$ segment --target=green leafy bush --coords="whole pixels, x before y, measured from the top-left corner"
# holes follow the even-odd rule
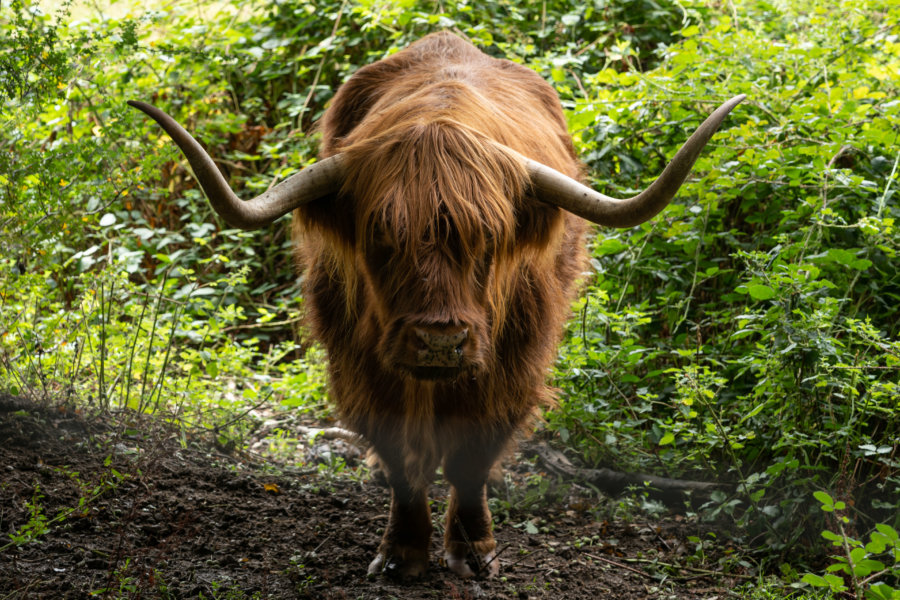
[[[649,72],[603,70],[584,79],[590,95],[578,100],[569,118],[598,183],[639,189],[659,172],[666,159],[715,102],[741,92],[748,95],[698,162],[698,176],[681,190],[679,201],[659,218],[633,230],[603,233],[593,245],[594,272],[561,351],[557,380],[564,391],[561,409],[548,415],[553,426],[592,462],[735,483],[735,491],[707,505],[707,515],[729,515],[741,529],[761,532],[768,553],[792,551],[822,520],[807,500],[813,489],[826,488],[855,507],[857,519],[887,518],[897,527],[900,485],[897,457],[900,356],[897,318],[897,199],[900,72],[900,22],[886,2],[774,4],[748,1],[735,4],[735,11],[683,28],[683,41],[668,48],[662,66]]]

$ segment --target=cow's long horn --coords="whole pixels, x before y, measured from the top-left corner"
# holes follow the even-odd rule
[[[724,119],[736,105],[745,99],[746,95],[739,95],[725,102],[706,119],[676,154],[657,180],[641,193],[629,199],[617,199],[606,196],[545,165],[529,159],[526,164],[536,196],[543,201],[556,205],[595,223],[605,226],[625,228],[635,226],[648,220],[661,211],[671,200],[687,176],[699,154]]]
[[[342,155],[333,156],[307,167],[264,193],[249,201],[242,201],[235,195],[209,155],[191,135],[166,113],[147,103],[129,100],[128,104],[144,112],[156,121],[172,138],[187,158],[201,187],[216,211],[229,225],[245,229],[256,229],[264,226],[301,205],[339,190],[344,178]]]

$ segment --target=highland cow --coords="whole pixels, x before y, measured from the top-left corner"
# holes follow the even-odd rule
[[[559,101],[552,87],[525,66],[487,56],[453,33],[437,33],[354,73],[337,92],[322,119],[321,160],[251,201],[239,201],[202,147],[168,116],[146,103],[130,102],[156,120],[182,149],[213,206],[230,225],[258,229],[291,210],[297,251],[305,276],[305,298],[312,330],[328,351],[331,398],[344,424],[372,444],[391,488],[390,518],[369,572],[402,577],[419,576],[427,569],[432,522],[426,493],[439,464],[451,488],[444,532],[445,557],[449,569],[462,576],[498,571],[485,487],[489,472],[517,432],[529,426],[538,407],[553,400],[547,374],[580,276],[586,269],[586,221],[613,227],[633,227],[664,209],[685,178],[698,154],[741,95],[720,106],[697,130],[649,189],[632,198],[617,201],[577,182],[582,175]]]

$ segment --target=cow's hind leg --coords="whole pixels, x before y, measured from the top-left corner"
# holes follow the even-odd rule
[[[490,577],[499,574],[499,563],[495,555],[496,544],[492,532],[492,518],[487,503],[486,482],[491,469],[505,444],[494,442],[482,445],[474,444],[459,448],[447,456],[444,466],[444,474],[451,485],[451,495],[447,513],[445,536],[445,556],[449,569],[463,577],[478,575]]]
[[[368,576],[376,576],[381,573],[391,578],[406,579],[421,577],[426,572],[429,560],[428,552],[432,531],[432,525],[427,493],[427,486],[411,484],[406,475],[403,457],[401,452],[388,450],[377,452],[391,488],[391,505],[388,523],[376,556],[368,568]]]

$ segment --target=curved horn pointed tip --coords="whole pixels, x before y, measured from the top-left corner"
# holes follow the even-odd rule
[[[713,124],[714,129],[718,127],[721,123],[732,111],[735,107],[747,98],[746,94],[739,94],[729,99],[718,106],[707,118],[703,125],[702,124],[698,131],[702,130],[707,123]]]
[[[132,107],[144,111],[144,107],[147,106],[151,106],[146,103],[141,101],[131,100],[127,100],[127,104]]]
[[[526,163],[534,187],[540,199],[560,207],[600,225],[621,228],[633,227],[648,220],[657,214],[668,204],[690,172],[691,168],[704,147],[730,112],[747,97],[744,93],[733,97],[721,104],[696,130],[667,166],[660,177],[646,190],[629,199],[616,199],[601,194],[545,166],[530,160]]]
[[[740,94],[733,97],[724,103],[723,103],[722,107],[726,107],[729,112],[736,106],[742,102],[747,98],[747,94]]]

